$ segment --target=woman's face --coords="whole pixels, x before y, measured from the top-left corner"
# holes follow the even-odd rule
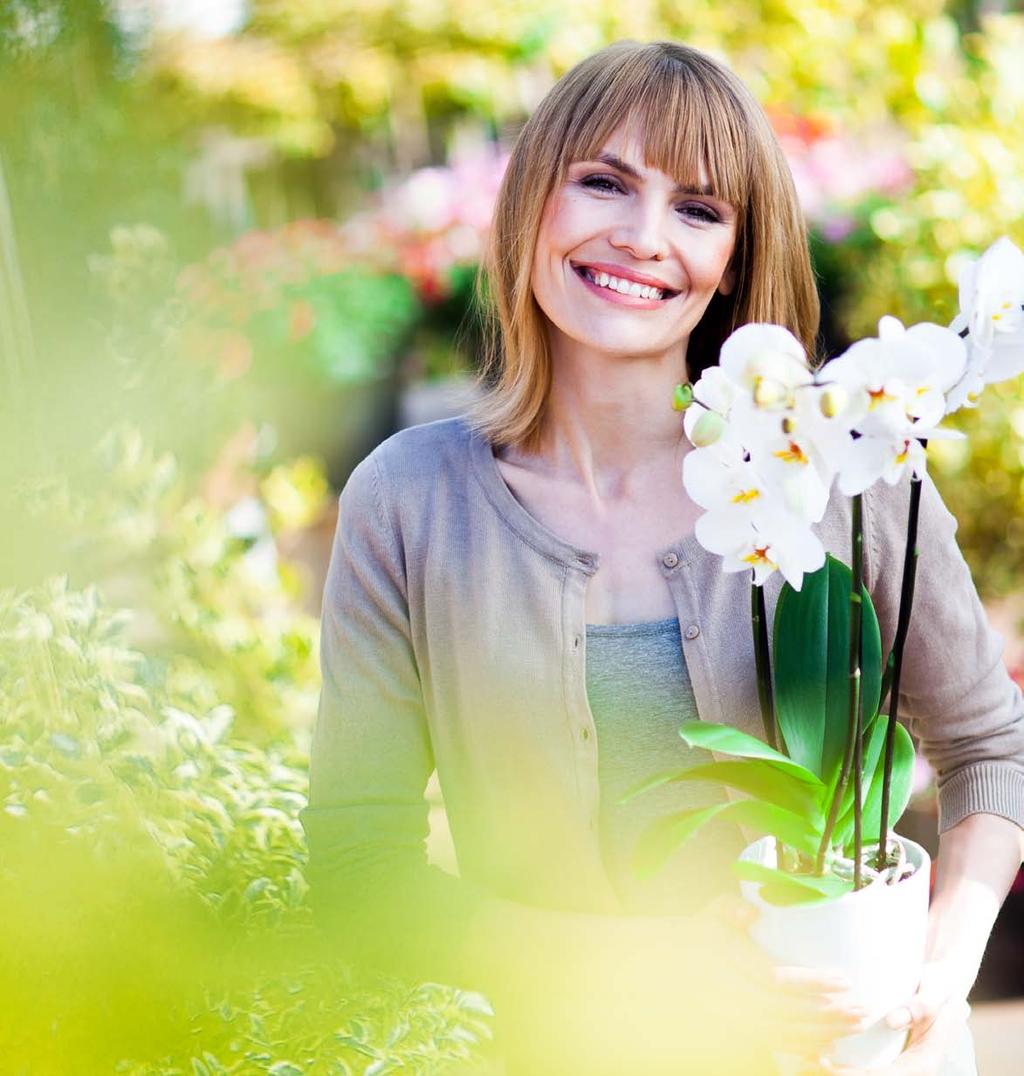
[[[642,150],[630,132],[621,127],[610,137],[595,160],[572,162],[564,182],[551,193],[545,206],[533,261],[532,280],[534,296],[550,323],[553,351],[575,346],[611,355],[650,356],[679,353],[717,289],[728,294],[734,282],[729,263],[735,244],[737,209],[698,190],[680,188],[675,177],[644,166]]]

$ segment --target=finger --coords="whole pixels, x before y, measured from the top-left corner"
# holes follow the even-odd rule
[[[902,1056],[921,1057],[930,1056],[933,1052],[938,1057],[942,1057],[954,1031],[969,1018],[971,1008],[965,999],[952,999],[940,1007],[923,1031],[917,1031],[918,1024],[914,1026]]]
[[[826,994],[847,993],[851,988],[851,982],[840,973],[819,969],[794,966],[777,966],[774,970],[776,985],[790,992],[800,994]]]
[[[934,998],[919,990],[907,1003],[898,1007],[887,1014],[885,1020],[887,1026],[893,1030],[909,1030],[908,1046],[912,1045],[928,1032],[942,1003],[942,999]]]
[[[866,1070],[838,1064],[831,1061],[827,1058],[822,1058],[822,1070],[829,1076],[869,1076]]]
[[[769,1031],[773,1038],[782,1044],[782,1048],[803,1054],[812,1053],[816,1056],[831,1049],[837,1041],[865,1030],[869,1023],[866,1017],[845,1010],[825,1009],[809,1009],[804,1007],[802,1011],[798,1009],[776,1019],[768,1021]]]

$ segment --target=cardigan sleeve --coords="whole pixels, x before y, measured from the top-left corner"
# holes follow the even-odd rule
[[[957,519],[947,510],[932,479],[926,475],[922,481],[915,594],[903,662],[899,707],[937,776],[940,832],[948,830],[970,814],[985,812],[1002,816],[1024,827],[1024,703],[1019,686],[1012,680],[1002,660],[1003,639],[990,625],[955,537]],[[865,495],[867,575],[882,629],[885,654],[892,645],[899,607],[909,502],[909,482],[892,487],[879,483]]]
[[[388,969],[438,979],[450,971],[461,933],[483,898],[478,888],[427,863],[428,805],[423,794],[434,763],[410,631],[403,554],[394,521],[382,496],[379,458],[372,453],[353,470],[339,498],[339,515],[323,597],[321,636],[322,689],[311,747],[309,805],[300,813],[309,851],[307,874],[315,923],[344,942],[353,957]]]

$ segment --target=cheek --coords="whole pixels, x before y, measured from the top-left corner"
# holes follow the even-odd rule
[[[701,279],[709,285],[716,286],[728,267],[734,245],[730,238],[725,240],[711,241],[702,251],[699,260],[699,267],[695,267],[695,272],[699,272]]]

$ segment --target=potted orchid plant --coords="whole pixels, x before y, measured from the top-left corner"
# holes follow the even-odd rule
[[[838,1042],[831,1060],[871,1068],[891,1063],[904,1046],[905,1033],[888,1029],[882,1017],[916,987],[924,954],[931,863],[923,848],[892,833],[910,798],[914,757],[913,741],[898,720],[901,670],[913,602],[919,504],[929,439],[963,436],[939,425],[947,414],[976,403],[984,386],[1024,372],[1024,253],[1002,238],[960,274],[960,312],[949,328],[923,323],[907,329],[892,316],[881,319],[878,333],[813,371],[796,337],[777,325],[744,325],[725,342],[719,360],[694,386],[677,386],[675,403],[694,448],[684,460],[683,483],[703,512],[694,529],[701,546],[722,557],[725,572],[751,571],[751,615],[764,739],[729,726],[689,720],[679,730],[686,744],[712,752],[715,760],[656,776],[631,791],[625,800],[670,781],[712,781],[740,795],[727,802],[668,815],[649,828],[637,848],[636,871],[648,876],[704,824],[716,817],[729,818],[757,838],[734,864],[744,897],[760,910],[752,934],[772,955],[789,963],[844,971],[852,985],[851,998],[875,1017],[865,1031]],[[883,656],[878,622],[863,578],[862,494],[880,479],[892,485],[909,476],[911,487],[900,602],[892,652]],[[812,526],[823,519],[832,487],[851,499],[850,566],[827,553]],[[763,584],[777,571],[785,580],[776,602],[770,641]]]

